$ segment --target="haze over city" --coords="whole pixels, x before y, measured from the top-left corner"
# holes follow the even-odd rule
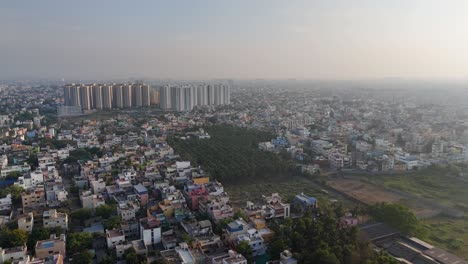
[[[463,0],[445,1],[430,0],[360,1],[140,1],[79,1],[69,2],[45,0],[41,1],[3,1],[0,5],[0,79],[23,78],[92,79],[159,78],[203,79],[216,78],[253,79],[257,78],[274,79],[373,79],[388,78],[446,80],[466,80],[468,76],[468,37],[466,33],[468,2]]]
[[[404,0],[381,1],[371,0],[285,0],[100,1],[19,0],[0,2],[0,264],[417,264],[468,264],[468,1]]]

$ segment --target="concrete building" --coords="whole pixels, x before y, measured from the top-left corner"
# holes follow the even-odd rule
[[[34,220],[33,213],[29,213],[27,214],[22,216],[18,218],[18,229],[24,230],[25,231],[29,233],[31,233],[33,228],[34,222]]]
[[[132,87],[131,88],[132,104],[132,106],[136,107],[140,107],[143,105],[142,98],[142,86],[139,84],[132,84],[128,86]]]
[[[46,228],[51,228],[58,227],[64,230],[68,230],[68,215],[65,213],[58,212],[54,209],[52,209],[43,212],[43,226]]]
[[[141,88],[142,106],[146,106],[146,107],[151,105],[151,94],[149,85],[142,84],[141,87]]]
[[[50,256],[53,256],[57,254],[61,254],[62,256],[66,256],[66,239],[65,234],[60,234],[59,238],[55,234],[51,234],[50,239],[39,241],[37,241],[35,247],[35,254],[36,258],[46,258]]]
[[[160,91],[158,90],[150,90],[150,104],[153,105],[159,105],[160,103]]]
[[[126,108],[131,108],[132,106],[132,87],[128,85],[124,85],[122,89],[123,107]]]
[[[114,88],[110,85],[105,85],[101,87],[102,101],[102,108],[105,109],[112,109],[113,89]]]
[[[106,230],[106,239],[107,247],[110,249],[116,247],[117,245],[121,245],[125,243],[125,235],[123,231],[119,229],[115,229],[111,230]]]
[[[102,90],[102,86],[98,84],[96,85],[91,86],[92,90],[92,108],[100,110],[103,109],[103,105]]]
[[[83,110],[91,110],[92,108],[92,100],[91,87],[89,86],[81,86],[80,89],[80,101],[82,109]]]
[[[142,218],[144,219],[140,219],[140,236],[142,240],[143,240],[145,245],[152,245],[157,244],[161,242],[161,227],[160,222],[154,219],[148,218]]]
[[[64,256],[60,254],[54,254],[54,255],[46,257],[47,258],[34,258],[29,262],[26,264],[63,264],[64,262]]]
[[[27,247],[25,246],[18,246],[20,247],[6,248],[5,249],[0,247],[0,263],[10,262],[11,263],[16,263],[20,262],[24,263],[28,263],[29,258],[27,254]],[[21,261],[26,261],[24,262]]]
[[[25,191],[22,195],[22,203],[23,209],[28,208],[33,208],[43,206],[46,204],[44,187],[42,186],[38,186],[34,188],[35,189]]]
[[[112,101],[113,107],[118,108],[122,108],[124,107],[123,98],[123,85],[119,84],[117,84],[112,86],[113,90],[113,94]]]
[[[212,260],[212,264],[247,264],[247,260],[242,254],[238,254],[238,253],[232,250],[229,250],[227,256],[223,255],[223,256],[213,258]]]

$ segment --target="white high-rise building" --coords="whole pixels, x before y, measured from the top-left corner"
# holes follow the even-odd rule
[[[128,108],[132,107],[132,87],[129,85],[124,85],[122,89],[123,106],[124,108]]]
[[[102,103],[103,109],[112,109],[112,100],[113,92],[112,94],[113,88],[111,85],[105,85],[103,86],[102,87]]]
[[[102,90],[102,89],[101,85],[93,85],[92,88],[93,103],[92,108],[101,110],[102,108],[103,110]]]
[[[171,87],[168,85],[160,87],[159,100],[160,108],[164,110],[170,110],[172,107],[171,102],[172,104],[171,97]]]
[[[151,104],[150,88],[149,85],[143,85],[145,84],[141,85],[141,89],[142,105],[145,106],[150,106]]]
[[[123,108],[123,96],[122,92],[123,88],[123,85],[117,84],[118,85],[113,85],[113,106],[117,108]]]

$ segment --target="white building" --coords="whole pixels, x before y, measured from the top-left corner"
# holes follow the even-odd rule
[[[105,202],[102,196],[100,195],[92,194],[91,191],[84,191],[80,196],[80,198],[83,208],[94,209],[99,206],[105,204]]]
[[[123,221],[127,221],[134,220],[137,212],[140,208],[135,202],[131,201],[130,201],[126,203],[119,203],[119,205],[117,208],[118,215],[121,216],[121,217]]]
[[[142,240],[143,240],[145,245],[152,245],[157,244],[161,242],[161,229],[160,222],[154,219],[146,218],[142,218],[144,219],[140,219],[140,236]]]
[[[104,180],[102,179],[98,179],[100,180],[92,180],[90,183],[91,189],[92,189],[94,194],[99,194],[100,192],[105,191],[106,184]]]
[[[53,209],[42,212],[44,213],[43,214],[43,226],[46,228],[51,228],[58,227],[64,230],[68,230],[68,215],[65,213],[57,212],[57,210]]]
[[[8,248],[0,248],[0,263],[8,262],[12,263],[29,260],[29,258],[27,254],[27,247],[25,246],[18,246],[20,247]]]
[[[119,229],[115,229],[111,230],[106,230],[106,238],[107,246],[109,249],[113,248],[117,245],[120,245],[125,243],[125,235],[123,231]]]
[[[12,196],[11,194],[7,194],[6,197],[0,199],[0,210],[9,210],[11,208],[12,202]]]
[[[252,255],[255,256],[261,255],[265,254],[266,250],[266,249],[263,238],[259,235],[257,230],[255,229],[248,229],[247,234],[241,235],[237,237],[237,244],[238,244],[243,241],[247,241],[252,250]]]
[[[33,213],[28,213],[28,214],[18,218],[18,228],[27,232],[30,233],[32,232],[34,220]]]

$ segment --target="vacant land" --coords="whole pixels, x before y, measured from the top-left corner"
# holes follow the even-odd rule
[[[468,216],[459,219],[455,219],[442,216],[439,216],[434,218],[423,220],[423,223],[428,227],[429,233],[427,240],[431,243],[442,248],[444,248],[454,253],[455,254],[468,259]]]
[[[443,171],[437,170],[425,170],[423,171],[401,175],[376,175],[363,177],[369,182],[379,186],[384,186],[388,188],[400,190],[417,196],[423,198],[431,200],[444,205],[463,210],[468,212],[468,192],[466,191],[468,188],[468,182],[466,179],[449,176]]]
[[[468,183],[467,179],[452,176],[442,169],[429,169],[412,173],[399,175],[375,175],[369,176],[353,177],[354,180],[366,183],[372,188],[380,191],[383,189],[382,197],[386,197],[385,190],[391,189],[400,191],[433,202],[434,206],[428,209],[435,209],[436,205],[439,204],[465,212],[465,216],[461,218],[452,218],[441,215],[421,220],[426,225],[428,232],[427,241],[465,258],[468,258],[468,191]],[[400,199],[399,203],[409,206],[412,210],[416,204],[414,199]],[[428,204],[424,203],[419,210],[426,208]]]
[[[327,182],[329,186],[338,191],[345,194],[354,199],[367,205],[384,202],[391,203],[400,203],[410,208],[417,216],[422,218],[438,214],[440,211],[434,208],[417,202],[410,199],[405,195],[387,190],[376,185],[368,183],[359,179],[334,179]]]

